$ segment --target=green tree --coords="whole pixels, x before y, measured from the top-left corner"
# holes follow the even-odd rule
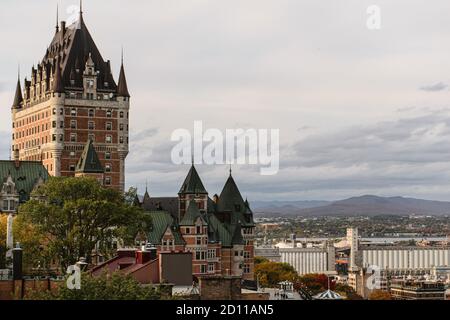
[[[289,281],[293,282],[297,279],[298,275],[295,269],[290,265],[286,263],[281,263],[269,261],[265,259],[255,259],[255,273],[261,286],[270,288],[277,287],[279,282],[285,281]]]
[[[72,265],[78,261],[80,257],[85,257],[87,262],[90,262],[92,253],[97,244],[100,244],[99,252],[107,256],[113,252],[112,241],[120,237],[125,240],[125,244],[132,242],[137,233],[143,228],[147,231],[150,226],[149,217],[138,208],[125,203],[123,195],[113,189],[102,187],[96,179],[90,177],[72,178],[59,177],[57,178],[50,178],[48,182],[36,190],[33,194],[34,199],[19,207],[19,214],[25,222],[34,226],[39,234],[44,235],[40,245],[45,246],[48,256],[58,261],[62,271],[66,270],[67,266]]]
[[[28,294],[25,298],[29,300],[157,300],[165,298],[169,298],[158,287],[143,286],[131,276],[116,272],[114,273],[109,275],[105,273],[98,277],[94,277],[88,274],[83,274],[81,281],[81,288],[77,290],[68,289],[65,281],[61,282],[57,289],[53,291],[35,291]]]

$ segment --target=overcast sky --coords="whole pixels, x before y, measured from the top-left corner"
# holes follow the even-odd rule
[[[130,153],[127,159],[127,185],[137,185],[142,193],[148,179],[150,194],[171,196],[177,193],[189,166],[173,166],[170,161],[170,134],[177,128],[193,129],[193,120],[202,120],[206,128],[280,129],[280,172],[274,176],[260,176],[258,166],[234,166],[234,176],[243,194],[251,200],[331,200],[366,194],[419,197],[429,199],[450,200],[450,21],[450,0],[370,0],[214,0],[84,0],[85,21],[104,58],[111,60],[116,76],[119,69],[121,45],[125,47],[125,67],[132,100]],[[17,65],[20,61],[23,76],[30,76],[31,66],[42,58],[54,32],[56,0],[1,0],[0,21],[0,105],[5,109],[0,119],[0,157],[7,160],[10,140],[10,110],[16,83]],[[227,177],[227,166],[197,166],[206,187],[211,194],[220,192]],[[369,30],[366,25],[368,6],[374,4],[381,8],[381,30]],[[60,0],[60,17],[68,19],[67,8],[79,2],[75,0]]]

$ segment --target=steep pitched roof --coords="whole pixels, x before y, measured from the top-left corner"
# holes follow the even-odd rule
[[[242,245],[244,244],[244,240],[242,235],[242,231],[241,224],[239,223],[234,226],[234,227],[232,239],[232,244],[235,245]]]
[[[79,160],[76,167],[76,172],[81,173],[104,173],[104,170],[101,164],[96,151],[95,150],[92,140],[89,139],[86,144]]]
[[[22,91],[20,81],[20,79],[18,79],[14,100],[12,107],[13,108],[20,108],[22,104],[23,100]]]
[[[118,82],[118,86],[117,91],[118,96],[126,97],[130,97],[129,91],[128,90],[126,78],[124,68],[123,61],[122,63]]]
[[[200,210],[199,210],[196,202],[194,201],[190,201],[189,204],[186,214],[183,217],[180,223],[180,226],[194,226],[196,222],[199,217],[201,219],[203,223],[206,223],[205,219],[202,216]]]
[[[178,217],[179,204],[178,199],[177,197],[150,197],[150,195],[147,199],[144,194],[144,200],[142,204],[142,208],[146,211],[165,211],[169,213],[174,217]]]
[[[174,237],[175,243],[177,245],[182,245],[185,243],[173,217],[169,213],[165,211],[155,211],[147,213],[152,217],[152,223],[151,230],[148,235],[148,242],[155,245],[160,244],[163,236],[167,229],[167,228],[171,228],[171,231]]]
[[[219,211],[230,211],[234,212],[237,211],[242,212],[245,208],[245,203],[237,186],[231,174],[230,174],[219,197],[218,208]],[[239,206],[239,210],[235,210],[238,208]]]
[[[207,194],[207,192],[196,170],[194,165],[192,165],[189,171],[187,176],[184,181],[180,189],[179,194],[192,193]]]
[[[15,161],[6,161],[0,160],[0,182],[4,183],[10,174],[15,184],[15,187],[20,197],[20,202],[24,202],[28,200],[32,191],[41,178],[44,181],[48,180],[49,176],[46,169],[41,162],[25,161],[20,161],[17,168]],[[1,191],[1,185],[0,188]]]
[[[117,86],[111,73],[111,69],[109,61],[105,62],[84,22],[84,19],[80,15],[80,20],[63,29],[59,29],[55,34],[48,48],[42,61],[42,65],[48,69],[52,69],[56,73],[55,66],[57,58],[60,62],[62,83],[65,88],[83,88],[82,77],[86,62],[90,53],[95,66],[95,68],[98,73],[97,89],[100,91],[112,92],[116,92]]]

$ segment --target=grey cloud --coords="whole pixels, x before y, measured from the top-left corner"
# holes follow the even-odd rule
[[[420,87],[420,90],[430,92],[436,92],[446,90],[444,89],[448,88],[448,85],[442,82],[438,82],[438,83],[431,85],[424,86]]]
[[[131,132],[131,139],[134,141],[142,141],[142,140],[156,136],[159,132],[159,128],[149,128],[144,130],[136,132]]]

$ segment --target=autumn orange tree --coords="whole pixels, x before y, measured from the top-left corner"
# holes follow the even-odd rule
[[[255,273],[259,282],[261,286],[269,288],[278,287],[278,283],[284,281],[288,281],[295,282],[298,277],[296,270],[290,265],[286,263],[273,262],[263,258],[255,258]]]
[[[379,290],[373,290],[369,295],[368,299],[371,300],[391,300],[393,299],[391,294],[387,291]]]

